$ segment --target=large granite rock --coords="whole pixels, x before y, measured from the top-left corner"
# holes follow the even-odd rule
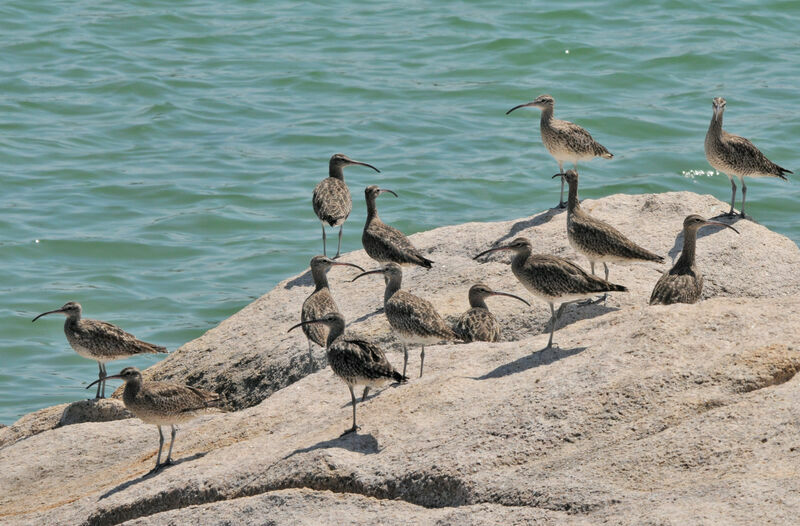
[[[489,300],[511,342],[435,345],[426,352],[426,376],[399,387],[388,387],[359,406],[359,433],[339,438],[351,419],[348,390],[328,369],[320,370],[322,351],[310,365],[302,334],[285,334],[310,287],[308,275],[289,280],[201,338],[186,345],[149,374],[213,387],[216,378],[242,410],[203,417],[182,427],[175,446],[176,465],[148,477],[158,444],[156,428],[132,419],[64,425],[0,447],[0,520],[12,524],[78,524],[293,523],[592,524],[727,524],[792,523],[800,511],[798,467],[800,452],[798,317],[800,309],[800,252],[792,242],[749,221],[738,221],[741,234],[713,230],[699,240],[698,259],[706,277],[706,300],[695,305],[647,306],[648,292],[658,277],[657,265],[612,266],[610,278],[631,288],[629,293],[612,295],[605,306],[569,307],[555,337],[561,348],[544,350],[548,307]],[[527,235],[541,251],[571,256],[564,233],[564,214],[551,211],[522,221],[448,227],[416,235],[413,240],[438,263],[431,271],[412,269],[406,281],[407,289],[431,299],[443,314],[453,316],[466,309],[466,291],[475,280],[528,297],[512,276],[505,257],[478,264],[470,257],[500,240]],[[712,197],[683,193],[654,196],[614,196],[583,205],[650,249],[672,255],[683,217],[692,211],[709,216],[726,206]],[[335,268],[330,275],[334,293],[353,330],[390,342],[385,316],[373,313],[381,304],[382,280],[365,278],[351,284],[336,279],[351,273]],[[345,260],[371,266],[359,252],[346,255]],[[387,344],[389,359],[399,365],[403,357]],[[419,357],[413,352],[409,367],[415,372]]]

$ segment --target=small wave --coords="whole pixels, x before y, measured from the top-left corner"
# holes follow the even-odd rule
[[[687,178],[693,179],[699,176],[705,176],[709,177],[714,176],[720,174],[715,170],[702,170],[693,169],[689,170],[685,170],[680,173]]]

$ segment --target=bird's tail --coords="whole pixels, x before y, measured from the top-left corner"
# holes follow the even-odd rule
[[[777,172],[778,177],[779,177],[784,180],[788,180],[788,178],[783,174],[793,174],[793,172],[777,165],[776,166],[778,169],[778,174]]]
[[[394,369],[392,372],[392,376],[393,380],[399,383],[407,383],[408,379],[408,377],[403,375]]]
[[[621,285],[615,284],[608,282],[606,282],[607,286],[607,291],[621,291],[623,292],[628,291],[627,287]]]
[[[153,344],[146,342],[141,342],[147,353],[169,353],[169,350],[165,347]]]
[[[428,269],[432,268],[433,261],[420,255],[419,258],[421,262],[418,264],[421,266]]]

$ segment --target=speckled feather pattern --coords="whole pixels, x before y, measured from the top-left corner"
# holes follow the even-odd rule
[[[667,305],[677,303],[683,303],[692,304],[698,301],[701,296],[703,285],[703,276],[695,265],[688,266],[684,265],[677,265],[661,276],[653,289],[650,300],[650,304],[662,304]]]
[[[777,177],[786,180],[785,173],[792,173],[769,160],[752,142],[745,138],[730,134],[720,129],[718,133],[714,131],[712,126],[708,131],[705,142],[705,151],[708,162],[717,170],[730,176],[745,177]]]
[[[625,287],[607,282],[603,279],[589,274],[576,265],[564,259],[555,256],[538,254],[532,254],[526,258],[516,255],[512,261],[512,271],[519,281],[532,293],[549,302],[566,301],[582,297],[586,297],[609,291],[626,291]]]
[[[385,224],[378,218],[367,219],[362,236],[362,244],[367,254],[373,259],[381,263],[390,262],[401,264],[412,264],[430,268],[433,261],[426,258],[415,248],[404,234],[395,228]]]
[[[328,287],[323,287],[313,292],[307,297],[302,306],[301,315],[301,321],[306,321],[320,318],[329,313],[335,312],[339,312],[338,308],[334,300]],[[328,338],[329,328],[325,325],[320,323],[304,324],[302,329],[306,337],[318,345],[325,347]]]
[[[102,362],[119,359],[140,354],[161,353],[167,353],[167,348],[142,341],[116,326],[106,322],[92,319],[81,319],[74,323],[68,318],[65,323],[64,330],[67,339],[71,346],[82,356]]]
[[[493,342],[501,341],[501,331],[500,326],[495,317],[487,308],[476,307],[470,309],[461,315],[454,326],[453,331],[459,338],[466,342],[480,341]]]
[[[568,212],[567,223],[567,232],[570,245],[579,253],[585,256],[591,261],[597,262],[642,261],[650,261],[663,262],[664,258],[649,251],[634,243],[612,226],[591,216],[577,206],[575,211]]]
[[[436,311],[430,302],[402,290],[397,290],[385,304],[385,314],[391,326],[398,334],[402,338],[407,335],[412,335],[418,337],[452,341],[458,339],[453,331]]]
[[[401,374],[394,369],[383,352],[377,345],[365,340],[344,335],[335,339],[328,348],[327,353],[328,362],[334,373],[351,386],[359,385],[378,386],[390,381],[400,382],[404,380]]]
[[[344,180],[333,177],[327,177],[316,186],[313,192],[312,203],[314,211],[319,218],[331,226],[337,226],[346,220],[352,210],[352,200],[350,192]]]
[[[160,425],[177,424],[191,420],[207,409],[221,406],[223,401],[221,397],[215,393],[187,386],[165,382],[146,381],[148,382],[127,382],[123,392],[123,401],[126,408],[145,423]]]
[[[547,113],[543,111],[540,126],[542,141],[548,151],[556,160],[574,162],[599,157],[612,158],[612,154],[603,146],[596,141],[587,130],[571,122],[547,117]]]

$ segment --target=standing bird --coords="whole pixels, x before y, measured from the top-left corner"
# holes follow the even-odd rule
[[[717,97],[712,100],[713,115],[706,135],[704,147],[707,160],[712,167],[728,176],[732,189],[731,207],[726,216],[735,216],[734,210],[736,187],[733,176],[738,177],[742,188],[742,206],[740,216],[745,217],[746,186],[743,177],[777,177],[787,181],[785,174],[792,172],[772,162],[754,145],[747,139],[729,133],[722,129],[723,115],[726,103],[725,98]]]
[[[610,291],[627,291],[626,287],[614,284],[593,275],[588,274],[578,266],[560,257],[540,254],[533,254],[531,242],[525,238],[520,237],[513,240],[510,244],[490,249],[477,255],[472,259],[477,259],[486,254],[503,250],[510,250],[514,252],[511,263],[512,271],[525,288],[540,299],[548,303],[551,311],[551,330],[547,348],[551,348],[556,321],[567,303]],[[562,303],[556,314],[554,307],[556,302]]]
[[[403,376],[406,375],[408,356],[408,345],[421,345],[420,378],[423,373],[425,350],[425,345],[432,345],[442,341],[454,341],[459,339],[453,331],[436,311],[431,303],[405,291],[401,290],[402,276],[402,269],[398,264],[389,262],[378,269],[365,272],[355,277],[353,281],[363,276],[378,273],[383,273],[385,282],[384,307],[385,313],[390,325],[402,343],[404,354]]]
[[[590,160],[595,157],[610,159],[614,156],[603,146],[594,140],[589,132],[583,128],[571,122],[553,118],[555,101],[553,97],[545,94],[537,97],[534,101],[516,106],[505,113],[509,114],[519,108],[531,106],[538,108],[542,111],[540,125],[542,141],[548,151],[558,162],[560,173],[564,173],[563,162],[572,162],[576,171],[578,161]],[[562,178],[560,201],[558,207],[563,209],[566,205],[563,199],[564,183]]]
[[[569,187],[567,221],[567,232],[569,243],[575,251],[585,256],[590,262],[591,273],[595,275],[595,263],[603,263],[605,274],[605,279],[608,280],[609,272],[607,263],[629,263],[639,261],[652,261],[663,263],[664,258],[645,249],[632,242],[620,232],[607,223],[592,217],[581,208],[578,198],[578,173],[574,170],[568,170],[563,174],[557,174],[552,177],[560,177],[567,181]]]
[[[123,394],[123,400],[125,407],[146,424],[156,425],[159,432],[159,448],[155,467],[149,473],[154,473],[166,466],[173,464],[171,455],[177,430],[176,425],[187,422],[202,414],[212,408],[219,408],[225,402],[218,394],[189,386],[166,382],[143,381],[141,372],[135,367],[126,367],[117,375],[107,376],[106,379],[122,379],[125,383]],[[171,440],[166,461],[161,464],[160,459],[164,441],[164,437],[161,429],[162,425],[171,425]],[[86,388],[102,381],[98,379]]]
[[[415,248],[404,234],[395,228],[382,222],[378,215],[376,204],[376,199],[382,193],[387,192],[397,197],[395,191],[379,188],[376,184],[365,188],[365,195],[367,207],[367,218],[362,236],[362,244],[367,254],[373,259],[381,263],[392,262],[403,265],[417,265],[427,268],[431,268],[433,261],[426,258]]]
[[[340,312],[332,296],[328,285],[327,274],[331,267],[335,265],[355,267],[363,273],[364,269],[357,265],[343,262],[336,262],[325,256],[314,256],[310,262],[310,266],[316,289],[307,297],[302,306],[301,313],[301,322],[320,318],[331,312]],[[325,348],[328,335],[328,327],[323,324],[308,324],[301,327],[308,340],[310,363],[313,358],[312,349],[312,341]]]
[[[334,373],[346,383],[350,391],[353,411],[353,424],[351,428],[346,430],[343,435],[354,432],[358,429],[356,422],[356,399],[353,388],[358,385],[365,385],[362,401],[366,399],[367,393],[370,387],[379,387],[390,381],[401,383],[408,381],[406,377],[395,370],[388,361],[383,351],[376,345],[366,340],[344,335],[345,321],[341,314],[337,312],[331,312],[319,318],[300,322],[289,329],[290,331],[298,327],[313,324],[323,324],[328,328],[327,349],[327,359]]]
[[[703,281],[702,275],[695,263],[695,252],[697,233],[701,227],[711,225],[722,226],[733,230],[738,234],[738,230],[724,223],[707,220],[698,215],[694,214],[686,217],[683,224],[683,249],[680,257],[671,269],[660,277],[653,290],[650,300],[650,304],[662,304],[667,305],[675,303],[685,303],[692,304],[698,301],[702,293]]]
[[[329,161],[329,177],[320,182],[313,191],[312,203],[314,211],[321,221],[323,242],[323,253],[327,256],[325,222],[332,227],[339,226],[337,253],[334,259],[340,256],[343,223],[348,217],[352,210],[352,201],[350,192],[344,180],[343,169],[346,166],[356,165],[367,166],[380,173],[378,169],[369,164],[353,160],[343,154],[334,154]]]
[[[500,325],[495,317],[489,310],[485,301],[488,296],[505,296],[514,298],[530,306],[528,302],[518,296],[503,292],[495,291],[483,283],[476,283],[469,290],[468,297],[471,308],[460,316],[454,328],[455,334],[465,342],[481,341],[494,342],[501,341],[501,330]]]
[[[80,356],[97,361],[99,368],[99,374],[96,398],[105,398],[105,379],[107,375],[105,366],[106,362],[142,354],[163,353],[168,353],[167,348],[142,341],[114,325],[103,321],[81,318],[82,309],[79,303],[71,301],[65,304],[59,309],[42,313],[35,317],[32,322],[48,314],[60,313],[66,316],[64,331],[69,344]]]

